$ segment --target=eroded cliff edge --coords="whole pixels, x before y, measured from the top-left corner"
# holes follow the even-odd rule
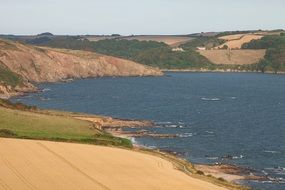
[[[40,47],[27,45],[20,43],[0,39],[0,96],[8,97],[23,92],[35,90],[35,88],[30,82],[55,82],[70,79],[75,79],[92,77],[113,76],[159,76],[163,74],[159,69],[139,64],[132,61],[86,51],[81,51]]]

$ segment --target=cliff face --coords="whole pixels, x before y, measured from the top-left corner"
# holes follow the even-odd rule
[[[151,76],[162,75],[161,71],[157,69],[149,67],[130,61],[122,59],[89,52],[68,50],[46,48],[40,47],[35,47],[7,41],[0,41],[0,63],[4,64],[12,71],[18,74],[28,81],[39,82],[53,82],[71,78],[80,78],[104,76]]]
[[[162,75],[161,71],[155,68],[149,67],[130,61],[122,59],[89,52],[81,51],[48,48],[31,46],[5,40],[0,40],[0,65],[6,68],[10,71],[20,76],[23,83],[18,85],[13,86],[5,85],[5,81],[0,81],[0,94],[8,94],[34,89],[29,82],[54,82],[72,78],[85,78],[90,77],[113,76],[157,76]]]

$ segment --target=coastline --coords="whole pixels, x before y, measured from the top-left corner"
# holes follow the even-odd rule
[[[214,184],[230,186],[230,189],[244,189],[248,190],[252,188],[243,185],[243,181],[250,180],[263,181],[268,180],[267,176],[254,175],[255,171],[252,169],[230,164],[217,163],[215,164],[208,164],[204,163],[196,164],[182,157],[184,156],[172,150],[162,150],[159,148],[151,148],[140,144],[135,141],[134,138],[148,137],[159,138],[177,138],[177,136],[173,136],[169,134],[162,134],[164,135],[157,134],[151,135],[147,135],[142,134],[137,136],[137,133],[132,132],[128,133],[124,132],[120,127],[116,127],[115,131],[109,128],[105,129],[114,136],[122,138],[126,138],[132,141],[135,150],[137,151],[155,155],[168,160],[171,161],[176,168],[193,177],[193,176],[204,180],[213,182]],[[134,128],[140,128],[138,125]]]
[[[225,69],[227,70],[221,69],[216,69],[212,70],[206,69],[161,69],[162,72],[178,72],[184,73],[182,72],[197,73],[252,73],[269,74],[277,74],[284,75],[285,73],[285,72],[281,71],[280,71],[276,73],[273,71],[268,71],[264,72],[264,73],[260,71],[255,71],[241,70]]]
[[[65,112],[54,110],[42,110],[41,108],[35,112],[37,113],[67,116],[77,119],[92,122],[94,128],[107,132],[116,137],[132,140],[132,138],[148,137],[159,138],[177,138],[177,135],[167,134],[147,133],[143,131],[135,132],[126,132],[122,129],[129,128],[135,128],[154,127],[154,122],[145,120],[133,120],[117,118],[114,118],[107,116],[96,115],[83,113],[77,113]],[[188,175],[193,176],[199,179],[201,178],[206,181],[227,187],[230,186],[230,189],[250,189],[247,187],[241,186],[241,184],[235,182],[235,180],[224,180],[230,178],[231,174],[223,171],[216,171],[221,175],[225,176],[225,179],[211,174],[211,173],[208,174],[200,169],[196,169],[194,164],[186,160],[175,152],[173,151],[168,151],[146,147],[136,143],[137,144],[133,144],[134,148],[133,150],[136,151],[158,156],[164,159],[171,161],[175,167]],[[38,89],[30,92],[26,90],[24,93],[14,94],[16,96],[22,96],[28,93],[35,92],[42,92]],[[235,179],[247,179],[242,175],[238,175]],[[203,164],[203,166],[207,167],[207,164]],[[60,140],[57,142],[65,142]],[[49,140],[47,139],[39,139],[42,140]],[[9,96],[8,100],[11,98]]]
[[[159,77],[163,76],[168,72],[187,73],[250,73],[269,74],[284,75],[285,73],[285,72],[281,71],[280,71],[276,73],[272,71],[267,71],[263,73],[264,72],[256,71],[241,70],[225,69],[227,70],[221,69],[216,69],[212,70],[206,69],[161,69],[159,70],[163,73],[160,75],[147,75],[143,76],[144,77]],[[41,92],[41,90],[36,87],[32,84],[28,83],[27,85],[22,87],[18,87],[15,89],[1,85],[1,82],[0,84],[0,99],[8,99],[19,96],[23,96],[29,93],[37,92]],[[51,83],[62,82],[69,82],[71,81],[84,79],[86,78],[68,78],[70,79],[65,79],[58,81],[53,82]],[[122,76],[103,76],[106,77],[124,77]],[[142,76],[137,76],[126,76],[128,77],[143,77]],[[95,79],[99,77],[85,77],[88,78],[93,78]]]
[[[104,129],[103,130],[115,136],[125,138],[129,138],[134,137],[136,138],[149,136],[147,137],[164,138],[176,138],[176,136],[155,134],[152,133],[148,134],[143,132],[135,133],[126,133],[119,129],[126,128],[134,128],[149,127],[153,127],[154,123],[150,121],[143,121],[123,119],[97,115],[87,114],[82,113],[79,117],[75,119],[82,119],[88,121],[93,122],[96,127],[98,126],[100,130]],[[203,172],[202,176],[210,177],[213,176],[217,179],[223,181],[225,179],[231,183],[240,184],[235,182],[238,180],[259,179],[261,180],[261,178],[253,176],[252,177],[244,174],[240,174],[233,176],[229,173],[225,171],[218,169],[212,173],[208,171],[208,167],[212,167],[206,164],[202,164],[205,168],[195,168],[195,172],[201,171]],[[171,151],[167,152],[159,149],[155,150],[150,149],[149,151],[154,151],[163,152],[163,154],[168,154],[173,155],[179,159],[183,159],[180,156],[174,153],[174,155]],[[180,71],[169,71],[172,72],[201,72],[199,71],[191,71],[187,70],[183,71],[179,70]],[[134,145],[139,149],[148,149],[140,145]],[[44,113],[49,111],[40,110]],[[198,174],[198,177],[201,177],[201,174]],[[220,173],[216,176],[215,173]],[[232,176],[234,178],[231,180]],[[218,176],[221,175],[222,177]],[[209,71],[204,71],[207,72]]]
[[[228,164],[216,164],[212,165],[206,164],[194,164],[187,160],[181,155],[174,151],[170,151],[162,150],[159,148],[154,149],[140,144],[134,141],[134,138],[148,137],[159,138],[177,138],[177,136],[169,134],[146,133],[136,132],[127,132],[123,130],[126,128],[136,128],[136,129],[148,127],[154,127],[154,123],[152,121],[128,120],[120,119],[116,118],[115,120],[120,120],[120,126],[116,126],[116,121],[110,125],[103,122],[100,124],[101,120],[96,117],[92,117],[92,114],[87,117],[75,117],[78,119],[94,122],[100,127],[99,129],[107,132],[114,136],[131,140],[133,144],[133,148],[132,150],[149,154],[157,156],[172,162],[175,168],[183,172],[192,177],[205,180],[215,184],[224,186],[234,190],[238,189],[247,190],[251,188],[242,185],[241,181],[246,180],[264,180],[268,179],[262,176],[258,176],[254,175],[250,169]]]
[[[235,187],[231,189],[249,189],[246,187],[240,186],[239,180],[246,180],[253,179],[262,180],[262,177],[256,176],[250,176],[244,173],[232,174],[225,170],[217,169],[213,169],[212,165],[203,164],[199,164],[197,168],[195,168],[197,164],[193,164],[189,161],[184,160],[182,157],[174,152],[148,148],[138,144],[134,144],[135,151],[142,151],[146,153],[149,153],[164,157],[168,159],[169,155],[175,166],[177,159],[180,164],[179,160],[183,160],[184,165],[180,165],[180,170],[187,173],[192,176],[193,175],[204,180],[214,181],[214,183],[221,184],[226,183],[226,187],[230,184]],[[127,128],[132,128],[153,127],[154,125],[153,121],[139,120],[131,120],[97,115],[81,113],[77,114],[69,113],[67,114],[77,119],[88,121],[94,123],[94,127],[100,130],[106,131],[116,137],[126,138],[128,139],[142,137],[167,138],[176,138],[176,135],[167,134],[162,135],[160,134],[146,133],[142,131],[138,133],[133,132],[129,133],[124,132],[122,129]],[[54,114],[54,112],[65,115],[68,112],[62,112],[54,110],[41,110],[40,108],[39,112],[46,114]],[[195,70],[167,70],[166,72],[202,72]],[[21,96],[31,92],[26,92],[19,94],[14,94],[19,96]],[[191,165],[190,169],[185,170],[185,165]],[[37,92],[42,92],[38,88]],[[237,167],[237,168],[242,170],[241,168]],[[209,173],[209,167],[211,171]],[[209,71],[203,71],[206,72],[211,72]],[[187,171],[191,170],[192,172]],[[203,166],[202,168],[199,166]]]
[[[78,113],[65,112],[53,110],[48,110],[36,109],[23,106],[24,107],[17,107],[21,105],[14,104],[16,107],[12,107],[7,106],[6,109],[20,110],[23,112],[34,114],[40,114],[49,116],[56,117],[72,118],[78,120],[84,120],[87,122],[91,122],[94,124],[89,127],[93,128],[90,130],[101,131],[105,131],[104,126],[108,128],[117,128],[134,127],[138,128],[148,126],[153,123],[149,121],[116,119],[110,117]],[[113,145],[103,145],[104,146],[109,146],[114,148],[125,149],[132,151],[148,154],[154,156],[159,157],[172,163],[175,169],[179,170],[193,178],[196,178],[203,181],[209,182],[215,185],[224,187],[228,189],[237,190],[244,190],[250,189],[239,185],[211,176],[202,174],[194,167],[192,163],[170,152],[162,151],[158,149],[152,149],[135,144],[133,148],[129,147],[124,147]],[[88,141],[80,141],[66,140],[58,138],[30,138],[27,136],[20,137],[14,136],[11,132],[11,136],[5,136],[11,139],[29,139],[37,141],[37,140],[52,141],[60,143],[61,142],[69,143],[74,144],[92,144],[97,145],[93,143]],[[123,138],[126,138],[126,136],[117,133],[112,135]],[[0,135],[5,134],[5,130],[1,130]]]

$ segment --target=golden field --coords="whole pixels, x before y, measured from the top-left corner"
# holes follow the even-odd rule
[[[200,50],[199,53],[204,56],[212,62],[212,63],[217,64],[233,64],[237,65],[252,64],[256,63],[261,59],[264,57],[265,53],[266,50]]]
[[[262,38],[263,36],[264,35],[250,34],[234,34],[236,35],[231,35],[219,37],[219,39],[222,39],[228,41],[223,44],[219,46],[214,48],[215,49],[223,48],[225,45],[229,47],[227,48],[234,49],[241,49],[242,45],[245,43],[247,43],[253,40],[257,40]]]
[[[158,189],[165,190],[171,190],[175,189],[184,190],[192,189],[190,190],[225,190],[225,188],[214,185],[208,182],[193,178],[178,170],[174,169],[172,163],[161,158],[154,156],[129,150],[107,147],[69,143],[53,142],[34,140],[25,140],[0,138],[0,189],[26,190],[35,189],[47,190],[54,189],[62,189],[75,190],[82,189],[86,190],[90,189],[103,190],[125,190],[129,189],[144,190]]]

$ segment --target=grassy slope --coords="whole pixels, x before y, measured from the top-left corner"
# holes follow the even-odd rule
[[[97,130],[92,123],[85,121],[78,120],[71,117],[67,114],[63,114],[59,115],[58,113],[48,112],[44,114],[39,111],[24,106],[20,104],[12,104],[3,100],[0,100],[0,136],[5,137],[25,138],[32,139],[42,139],[51,140],[66,141],[86,143],[96,144],[103,145],[111,145],[127,147],[132,147],[130,140],[114,137],[102,131]]]
[[[21,86],[23,82],[20,76],[16,74],[11,71],[6,67],[2,64],[1,65],[1,60],[0,63],[0,84],[3,83],[4,85],[8,85],[12,87],[14,87],[18,85]]]
[[[0,84],[8,85],[12,87],[19,86],[21,86],[23,83],[21,76],[17,75],[19,74],[14,73],[7,68],[0,60]],[[8,50],[6,49],[13,50],[17,50],[17,47],[14,45],[10,43],[5,41],[6,40],[0,40],[0,56],[2,56],[3,55],[1,51],[2,50]]]

